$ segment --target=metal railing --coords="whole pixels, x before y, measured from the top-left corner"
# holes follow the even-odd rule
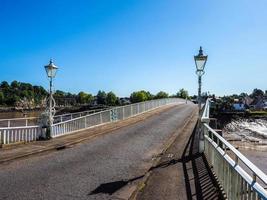
[[[94,113],[99,112],[105,110],[107,110],[107,108],[101,108],[103,109],[98,109],[83,111],[80,112],[68,113],[60,115],[55,115],[54,118],[54,124],[57,123],[69,120],[80,117],[88,115]]]
[[[69,134],[77,131],[103,124],[113,122],[119,120],[125,119],[136,115],[156,108],[168,104],[178,102],[182,103],[184,100],[176,98],[170,98],[168,99],[161,99],[143,102],[128,105],[119,107],[115,107],[107,110],[94,110],[75,113],[66,114],[55,116],[55,118],[58,118],[52,126],[51,133],[51,137],[57,137],[63,135]],[[28,121],[33,119],[37,120],[38,118],[30,117],[32,118],[23,118],[7,119],[3,119],[3,121],[22,120],[25,124],[14,127],[10,125],[7,127],[0,127],[0,144],[8,144],[20,142],[29,142],[37,140],[46,133],[45,132],[40,125],[29,125]]]
[[[202,129],[204,132],[204,152],[207,159],[211,165],[217,177],[219,182],[223,189],[228,199],[233,200],[245,199],[249,200],[260,199],[267,199],[267,192],[264,188],[267,184],[267,175],[263,172],[250,161],[232,145],[214,130],[209,126],[209,120],[210,100],[208,99],[205,106],[201,120],[202,122]]]
[[[111,109],[103,111],[97,113],[84,116],[69,120],[55,124],[52,127],[51,135],[52,137],[56,137],[68,134],[84,129],[93,127],[107,123],[125,119],[142,113],[156,108],[167,104],[180,102],[180,103],[184,102],[184,100],[177,98],[169,98],[167,99],[161,99],[143,102],[127,105],[125,106],[115,107]]]
[[[20,127],[10,127],[0,128],[0,145],[3,144],[7,144],[23,142],[29,142],[34,141],[40,138],[41,134],[42,134],[42,130],[40,126],[24,126]]]
[[[13,127],[18,127],[37,126],[40,118],[38,117],[25,117],[21,118],[16,118],[4,119],[0,119],[0,128]],[[90,114],[102,111],[108,109],[106,108],[104,109],[97,109],[84,111],[80,112],[68,113],[60,115],[55,115],[54,118],[54,123],[57,123],[69,120],[75,118],[76,118]]]

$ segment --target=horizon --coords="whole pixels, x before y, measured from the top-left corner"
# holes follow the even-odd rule
[[[140,90],[131,91],[129,95],[124,96],[120,96],[118,95],[113,91],[97,90],[97,92],[95,93],[91,93],[87,91],[79,91],[75,93],[71,93],[72,92],[56,89],[53,91],[56,92],[58,90],[66,93],[70,93],[75,95],[78,95],[79,92],[84,92],[88,94],[90,94],[94,96],[97,96],[97,93],[100,91],[104,91],[106,93],[111,92],[115,93],[116,96],[120,98],[125,98],[130,97],[133,92],[144,91],[149,92],[153,95],[155,95],[160,92],[167,92],[162,90],[160,91],[155,92],[157,93],[153,93],[147,90],[140,89]],[[254,89],[258,89],[262,91],[262,92],[266,94],[267,90],[266,89],[258,88],[254,88],[252,91],[248,92],[246,92],[244,91],[238,94],[237,93],[229,94],[218,95],[216,94],[208,94],[211,95],[215,95],[217,97],[231,96],[238,95],[240,96],[243,92],[244,93],[248,95],[252,94]],[[48,93],[49,91],[50,90],[41,85],[36,85],[31,83],[18,81],[19,80],[14,80],[10,82],[6,81],[9,85],[10,86],[13,81],[17,81],[19,83],[24,83],[31,84],[33,86],[40,86],[44,88]],[[172,93],[166,93],[170,96],[176,95],[179,91],[179,90],[184,89],[187,91],[185,88],[181,88],[176,91],[178,92]],[[194,97],[192,96],[197,96],[197,94],[189,94],[189,96]],[[202,94],[206,92],[204,90],[204,92]],[[1,83],[5,81],[0,82]]]
[[[73,93],[81,91],[94,94],[99,90],[112,91],[119,96],[130,96],[131,92],[139,90],[146,90],[154,94],[160,91],[164,91],[170,94],[174,94],[182,88],[188,91],[191,96],[197,93],[197,78],[193,56],[198,53],[199,46],[203,46],[204,53],[209,56],[205,70],[206,74],[202,77],[203,83],[202,92],[208,92],[219,96],[252,92],[255,87],[265,91],[266,80],[265,73],[267,63],[265,51],[267,44],[263,42],[267,33],[266,23],[267,15],[264,9],[267,5],[266,1],[260,1],[256,4],[248,1],[229,1],[219,2],[207,1],[203,2],[149,1],[120,1],[112,2],[104,0],[100,1],[63,1],[50,1],[37,2],[29,0],[27,1],[1,1],[0,14],[3,30],[0,34],[1,38],[0,55],[0,66],[2,67],[1,80],[11,82],[15,80],[42,86],[47,89],[48,83],[44,68],[51,57],[59,68],[54,84],[55,89]]]

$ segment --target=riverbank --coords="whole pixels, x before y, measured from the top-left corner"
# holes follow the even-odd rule
[[[40,108],[21,110],[16,109],[13,107],[0,107],[0,119],[10,119],[15,118],[34,117],[39,117],[41,113],[45,111],[45,108]],[[83,105],[81,106],[64,107],[60,107],[56,108],[56,115],[59,115],[69,113],[81,112],[91,110],[101,109],[108,108],[107,106],[97,105],[99,106],[93,106]]]

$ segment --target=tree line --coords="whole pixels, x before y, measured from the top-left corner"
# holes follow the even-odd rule
[[[132,92],[129,98],[124,98],[124,102],[123,99],[118,97],[115,93],[111,91],[106,93],[105,91],[99,90],[96,96],[82,91],[77,94],[66,92],[60,90],[56,90],[53,95],[55,99],[74,99],[76,104],[91,104],[94,102],[101,105],[115,106],[130,103],[135,103],[149,100],[165,98],[171,97],[190,98],[187,91],[185,89],[181,89],[174,95],[170,95],[163,91],[158,92],[157,94],[153,94],[148,91],[143,90]],[[20,102],[31,102],[32,105],[39,106],[45,106],[45,100],[48,96],[48,92],[41,86],[32,85],[29,83],[14,81],[9,84],[6,80],[0,83],[0,106],[16,106]]]
[[[256,88],[250,93],[244,93],[238,94],[226,95],[217,99],[216,100],[215,95],[209,96],[210,97],[214,99],[212,100],[216,103],[215,104],[214,108],[212,108],[215,115],[223,111],[230,111],[234,110],[233,104],[236,103],[243,103],[245,104],[245,108],[248,109],[249,107],[250,106],[246,104],[252,104],[262,99],[267,99],[267,90],[264,91],[260,89]]]

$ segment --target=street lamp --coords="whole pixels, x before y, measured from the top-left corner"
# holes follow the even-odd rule
[[[203,55],[203,51],[201,46],[200,45],[199,54],[195,56],[194,57],[196,68],[196,73],[198,76],[198,87],[199,85],[198,92],[198,98],[199,114],[201,110],[201,83],[202,85],[201,78],[203,74],[204,76],[204,70],[208,56],[207,55],[205,56]]]
[[[48,123],[49,133],[47,137],[50,138],[51,134],[51,127],[53,124],[53,119],[56,111],[55,110],[55,101],[53,97],[53,93],[52,88],[53,84],[52,82],[56,75],[56,73],[58,69],[58,68],[53,62],[51,58],[50,61],[48,65],[44,66],[47,74],[47,76],[49,79],[50,84],[49,91],[49,102],[48,100],[47,105],[48,103],[46,111],[48,115]]]

